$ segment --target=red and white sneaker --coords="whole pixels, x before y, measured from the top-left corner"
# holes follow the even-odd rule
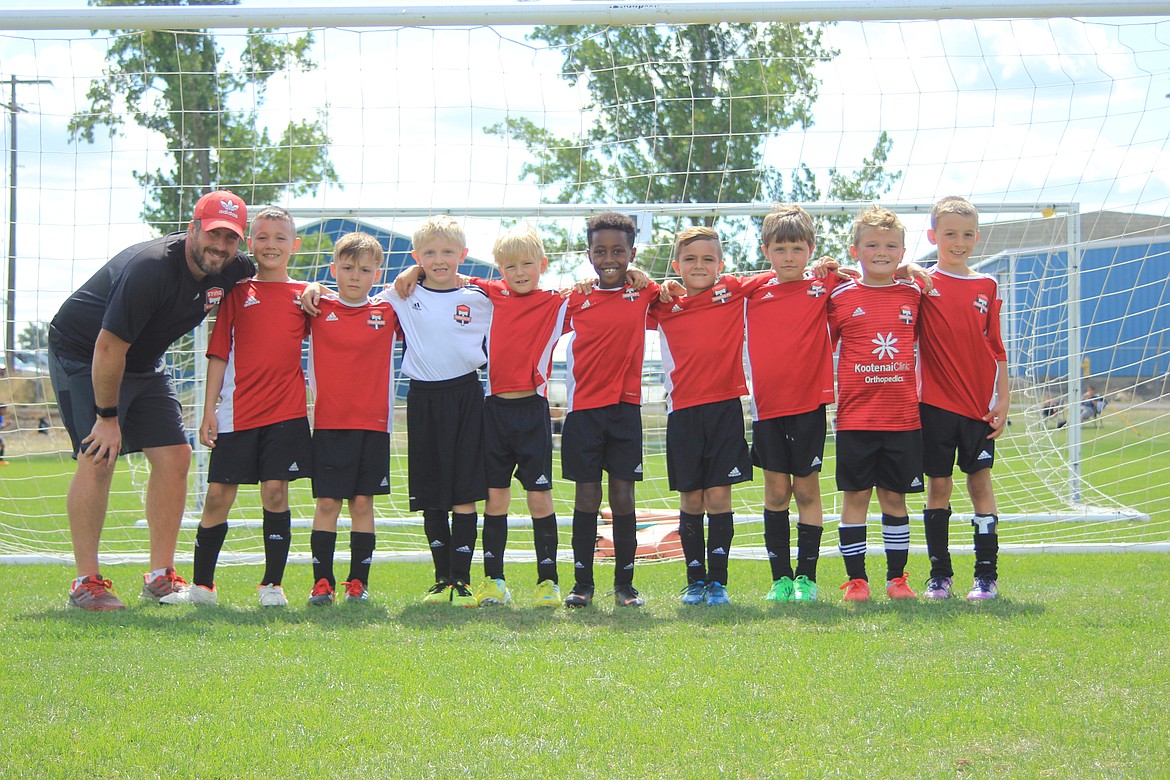
[[[362,581],[354,579],[353,580],[341,583],[345,590],[345,602],[364,602],[369,600],[368,590]]]
[[[865,580],[858,578],[852,579],[840,586],[841,590],[845,591],[843,601],[848,602],[868,602],[871,597],[869,583]]]
[[[143,601],[162,602],[164,597],[185,592],[189,587],[188,583],[172,568],[168,568],[165,573],[152,579],[149,572],[143,575],[144,583],[139,598]],[[173,600],[163,603],[175,603]]]
[[[71,590],[67,603],[67,607],[83,609],[89,611],[109,611],[125,609],[125,605],[112,590],[112,582],[97,575],[90,575],[75,581],[75,587]]]
[[[308,605],[313,606],[329,606],[333,604],[335,599],[335,593],[334,588],[327,579],[321,578],[316,582],[311,591],[308,601]]]

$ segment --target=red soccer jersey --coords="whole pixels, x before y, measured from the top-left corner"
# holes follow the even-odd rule
[[[752,382],[752,420],[764,420],[805,413],[834,402],[832,349],[827,313],[830,294],[840,281],[834,274],[822,279],[809,278],[791,282],[780,282],[769,272],[750,294],[747,304],[746,327],[749,370]]]
[[[831,293],[828,314],[834,339],[839,340],[837,430],[905,431],[920,429],[915,348],[915,342],[921,295],[919,288],[909,281],[895,280],[894,284],[883,286],[868,286],[856,281],[842,283]]]
[[[309,380],[314,393],[314,429],[392,431],[394,390],[392,357],[398,322],[391,304],[385,301],[373,301],[355,306],[346,304],[334,295],[326,295],[320,301],[321,314],[311,320]]]
[[[628,286],[611,290],[594,289],[589,296],[574,292],[568,300],[566,328],[572,330],[566,350],[568,411],[598,408],[623,402],[640,405],[642,369],[648,309],[657,298],[660,288],[652,283],[640,291]]]
[[[923,294],[919,340],[920,353],[921,397],[923,402],[969,418],[981,419],[996,402],[997,362],[1007,360],[1000,333],[999,314],[1002,302],[998,297],[997,281],[992,277],[981,273],[959,277],[936,268],[929,269],[934,285],[931,291]]]
[[[743,368],[744,302],[741,280],[730,276],[721,276],[711,288],[693,297],[683,295],[670,303],[654,302],[650,310],[651,318],[658,323],[668,411],[735,398],[748,394]]]
[[[488,395],[533,390],[546,398],[554,347],[563,331],[567,302],[558,292],[539,290],[523,295],[515,295],[502,280],[471,279],[472,283],[486,292],[494,308],[488,339]]]
[[[295,281],[273,282],[249,279],[236,285],[223,299],[207,349],[208,356],[228,361],[216,415],[220,433],[252,429],[306,416],[305,379],[301,365],[302,342],[308,331],[307,318],[300,306],[299,297],[306,283]]]

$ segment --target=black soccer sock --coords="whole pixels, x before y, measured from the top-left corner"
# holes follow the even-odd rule
[[[469,513],[463,513],[451,512],[451,535],[450,576],[453,581],[469,582],[472,560],[478,535],[477,516],[474,511]]]
[[[783,577],[793,578],[793,572],[790,560],[791,555],[790,540],[790,510],[771,510],[765,509],[763,513],[764,521],[764,540],[770,566],[773,581],[778,580]]]
[[[451,530],[448,520],[448,514],[447,510],[423,509],[424,530],[430,549],[435,572],[435,581],[450,580],[450,560]]]
[[[636,514],[632,512],[628,514],[613,514],[614,550],[615,571],[614,576],[615,588],[621,585],[632,584],[637,545],[636,528]]]
[[[573,550],[575,582],[584,585],[594,585],[593,565],[597,539],[598,513],[574,510],[571,541]]]
[[[679,511],[679,534],[686,565],[686,575],[688,584],[707,580],[706,565],[706,546],[704,537],[703,516]]]
[[[994,514],[977,515],[973,517],[974,537],[975,565],[974,576],[996,580],[998,576],[997,569],[998,545],[998,516]]]
[[[218,558],[228,531],[228,522],[209,527],[198,526],[195,539],[193,584],[210,588],[214,587],[214,579]]]
[[[504,578],[504,556],[508,534],[507,515],[491,515],[484,513],[483,518],[483,526],[482,543],[484,576],[492,578]]]
[[[728,581],[728,564],[731,545],[734,535],[734,524],[732,511],[724,513],[708,514],[708,537],[707,550],[708,572],[710,580],[726,585]]]
[[[924,509],[924,529],[928,555],[931,563],[930,578],[953,578],[954,574],[949,549],[949,524],[952,513],[950,508]]]
[[[820,548],[823,532],[823,527],[797,522],[797,542],[798,546],[796,576],[803,576],[815,583]]]
[[[846,567],[846,575],[850,580],[859,579],[869,581],[866,572],[865,559],[867,548],[867,527],[866,523],[856,524],[850,524],[838,523],[839,549]]]
[[[910,533],[909,516],[897,517],[882,513],[882,536],[886,555],[887,569],[887,581],[904,576],[908,557]]]
[[[368,589],[369,583],[369,576],[372,563],[372,558],[376,545],[376,533],[356,532],[351,531],[350,538],[350,546],[351,556],[349,574],[347,581],[361,581]]]
[[[537,581],[551,580],[554,584],[558,582],[557,561],[558,531],[555,513],[545,517],[533,518],[534,547],[537,561]]]
[[[260,585],[281,585],[291,543],[291,511],[275,512],[263,509],[263,526],[265,557],[265,572]]]
[[[313,530],[310,535],[310,547],[312,555],[313,574],[314,584],[321,579],[325,579],[331,587],[335,587],[336,583],[334,575],[334,559],[336,547],[337,533],[333,531]]]

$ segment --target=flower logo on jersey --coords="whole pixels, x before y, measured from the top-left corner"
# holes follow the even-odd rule
[[[899,341],[891,332],[883,335],[879,333],[871,342],[876,345],[874,350],[870,351],[880,359],[891,359],[901,351],[894,346]]]
[[[461,325],[467,325],[472,321],[470,305],[460,304],[455,307],[454,320]]]
[[[974,306],[980,314],[987,314],[989,307],[989,301],[986,295],[981,293],[977,297],[973,302]]]
[[[712,288],[712,298],[715,303],[724,304],[730,300],[731,294],[725,285],[718,285]]]
[[[203,308],[205,312],[209,311],[222,302],[224,295],[224,289],[219,287],[209,288],[205,293],[205,300]]]
[[[638,291],[631,288],[626,288],[622,296],[625,300],[630,301],[635,301],[638,299],[639,295]]]
[[[913,312],[910,307],[902,305],[898,318],[902,323],[909,325],[913,323]]]
[[[810,285],[806,293],[809,297],[819,298],[828,293],[822,281],[817,280],[813,282]]]
[[[368,326],[378,330],[386,325],[382,312],[372,312],[367,322]]]

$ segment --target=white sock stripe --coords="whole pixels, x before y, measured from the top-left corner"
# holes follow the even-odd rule
[[[839,544],[839,550],[842,556],[848,556],[865,555],[867,551],[867,542],[862,542],[845,545],[843,544]]]

